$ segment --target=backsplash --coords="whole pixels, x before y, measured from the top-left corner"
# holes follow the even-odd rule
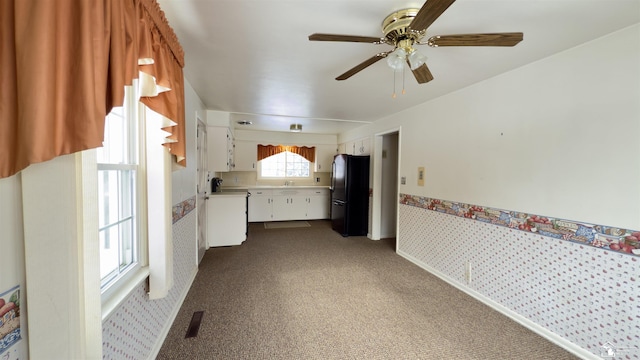
[[[233,171],[229,172],[217,173],[214,175],[223,179],[221,186],[223,187],[242,186],[262,186],[260,185],[269,186],[277,186],[284,185],[285,181],[280,179],[276,180],[258,179],[256,171]],[[303,179],[290,181],[294,184],[291,186],[329,186],[331,179],[331,172],[314,172],[313,178],[304,180]]]
[[[547,217],[519,212],[486,207],[406,194],[400,194],[400,203],[483,222],[534,233],[557,239],[575,242],[606,250],[624,253],[634,256],[640,256],[640,231],[590,224],[569,220]]]

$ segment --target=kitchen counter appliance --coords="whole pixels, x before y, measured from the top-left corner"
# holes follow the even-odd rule
[[[221,184],[223,181],[223,179],[221,178],[215,177],[210,180],[211,182],[211,192],[214,193],[219,192],[220,190]]]

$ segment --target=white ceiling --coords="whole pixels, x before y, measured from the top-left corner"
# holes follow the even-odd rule
[[[250,120],[254,124],[243,129],[278,131],[288,131],[290,123],[303,123],[303,132],[334,134],[365,124],[532,62],[636,23],[640,22],[640,0],[458,0],[428,28],[427,36],[472,33],[505,32],[524,32],[524,40],[515,47],[449,47],[431,48],[425,45],[417,48],[428,56],[427,63],[435,79],[425,84],[418,85],[408,70],[405,81],[406,94],[402,95],[402,75],[397,75],[396,85],[397,99],[391,96],[394,90],[393,73],[383,60],[344,81],[334,81],[337,76],[379,52],[389,50],[391,46],[356,43],[308,41],[308,36],[315,32],[382,37],[380,24],[387,15],[399,9],[422,6],[422,1],[371,0],[158,0],[185,51],[186,57],[185,75],[208,109],[230,112],[234,125],[237,120]],[[598,76],[598,68],[594,70],[589,76]]]

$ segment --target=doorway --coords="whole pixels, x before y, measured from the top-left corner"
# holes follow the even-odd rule
[[[376,240],[385,239],[396,238],[397,234],[397,219],[399,188],[398,189],[399,170],[400,148],[400,128],[383,133],[376,134],[374,142],[374,158],[372,220],[372,239]],[[397,247],[394,240],[394,246]]]
[[[197,220],[197,264],[199,264],[203,257],[207,248],[206,234],[207,232],[207,212],[206,207],[208,175],[207,166],[207,134],[205,124],[197,117],[197,194],[196,198]]]
[[[381,189],[381,203],[380,226],[380,236],[382,239],[387,238],[396,238],[396,217],[398,201],[398,133],[396,132],[382,136]]]

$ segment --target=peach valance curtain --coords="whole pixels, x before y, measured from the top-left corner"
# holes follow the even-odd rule
[[[185,163],[183,51],[156,0],[57,0],[53,1],[31,0],[1,0],[0,5],[0,145],[0,178],[11,176],[31,164],[48,160],[61,155],[102,146],[105,117],[112,107],[122,105],[125,85],[131,85],[134,78],[140,78],[141,102],[172,121],[164,129],[169,133],[166,144],[181,163]]]
[[[287,151],[297,154],[303,157],[307,160],[311,162],[315,162],[315,147],[296,146],[274,145],[261,145],[261,144],[257,146],[257,160],[259,161],[276,154]]]

